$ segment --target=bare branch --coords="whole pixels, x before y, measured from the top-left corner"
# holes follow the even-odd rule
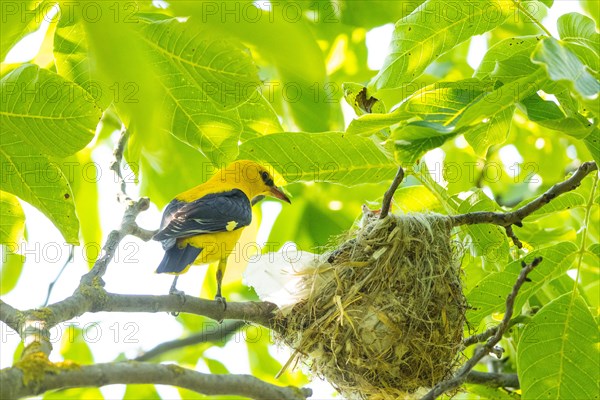
[[[399,168],[388,190],[385,192],[384,197],[382,202],[382,206],[379,218],[381,219],[386,218],[388,214],[391,206],[391,202],[395,193],[395,192],[402,181],[404,177],[404,171],[402,167]]]
[[[248,397],[254,399],[279,399],[304,400],[312,394],[312,390],[305,388],[301,389],[289,386],[283,387],[270,384],[249,375],[223,375],[205,374],[173,365],[145,363],[131,361],[79,366],[70,365],[61,368],[60,364],[47,363],[41,373],[37,372],[36,379],[29,379],[25,385],[21,368],[16,367],[8,368],[0,371],[0,399],[12,399],[39,394],[51,390],[79,387],[98,387],[113,384],[162,384],[175,386],[191,390],[206,395],[235,395]]]
[[[524,218],[541,208],[555,198],[560,195],[575,189],[580,185],[582,180],[590,173],[598,169],[596,162],[584,162],[575,172],[571,177],[564,181],[553,186],[543,194],[531,202],[514,211],[504,213],[498,212],[474,212],[465,214],[450,216],[454,226],[488,223],[494,224],[506,227],[512,225],[520,226]]]
[[[113,158],[109,166],[110,170],[114,171],[119,180],[120,188],[119,192],[117,194],[117,199],[120,203],[126,201],[130,199],[126,193],[126,183],[122,175],[121,168],[121,163],[123,158],[123,154],[129,138],[129,133],[125,126],[123,125],[121,130],[121,134],[113,152]]]
[[[22,313],[18,310],[14,308],[0,299],[0,321],[4,322],[6,325],[17,332],[19,332],[19,329],[22,322]]]
[[[518,379],[518,375],[513,373],[509,374],[497,373],[488,373],[476,371],[470,371],[466,379],[466,383],[478,384],[493,387],[508,387],[516,389],[520,388],[520,383]]]
[[[159,356],[170,351],[181,348],[202,343],[225,341],[231,335],[247,324],[243,321],[228,321],[218,325],[216,330],[203,331],[184,338],[174,340],[162,343],[148,351],[135,358],[134,361],[145,361]]]
[[[439,383],[420,400],[433,400],[445,393],[458,387],[466,381],[469,374],[474,367],[483,357],[491,352],[494,347],[501,339],[504,333],[508,329],[513,313],[514,302],[522,285],[526,282],[527,276],[543,259],[539,256],[529,264],[523,263],[523,267],[506,301],[506,310],[503,318],[492,337],[488,339],[484,345],[476,349],[473,355],[457,372],[452,378]]]

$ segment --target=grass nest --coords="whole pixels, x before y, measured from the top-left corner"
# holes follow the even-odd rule
[[[462,289],[458,258],[450,240],[452,226],[447,216],[436,214],[387,215],[383,220],[373,213],[366,213],[361,226],[355,229],[333,250],[323,255],[303,277],[302,286],[309,296],[295,305],[289,314],[278,319],[280,340],[295,350],[300,359],[309,365],[314,373],[328,380],[345,398],[362,399],[388,399],[409,398],[422,388],[430,387],[450,375],[459,361],[465,316],[466,302]]]

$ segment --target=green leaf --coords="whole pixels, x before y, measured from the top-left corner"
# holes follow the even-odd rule
[[[380,182],[394,177],[398,167],[395,162],[386,156],[381,148],[368,138],[356,136],[346,136],[342,133],[338,132],[314,133],[288,132],[273,134],[250,140],[242,144],[240,148],[240,158],[256,160],[272,166],[288,183],[300,181],[310,181],[333,182],[348,186],[364,183]]]
[[[86,325],[86,330],[83,330],[73,325],[69,325],[62,336],[60,352],[64,359],[83,364],[93,364],[94,358],[86,340],[86,335],[90,335],[92,337],[98,333],[94,331],[102,332],[100,326],[90,325]]]
[[[487,122],[476,125],[464,133],[464,136],[467,141],[473,148],[477,155],[484,157],[491,146],[503,143],[510,132],[511,124],[515,107],[509,107],[491,116]]]
[[[543,70],[540,68],[533,73],[525,76],[499,87],[483,96],[477,101],[471,104],[464,112],[461,119],[457,122],[457,128],[463,127],[469,125],[475,125],[490,119],[491,116],[512,109],[515,104],[537,92],[543,83],[547,81],[547,77]]]
[[[465,230],[470,237],[468,245],[473,255],[479,257],[483,257],[483,261],[487,264],[498,267],[505,264],[508,257],[509,249],[508,241],[505,234],[504,230],[498,226],[490,224],[479,224],[465,226]],[[457,210],[459,214],[481,211],[495,211],[497,207],[496,203],[489,198],[483,191],[477,190],[462,202]]]
[[[600,131],[596,126],[592,132],[592,133],[587,136],[583,139],[585,145],[591,154],[595,162],[600,166]]]
[[[596,0],[579,0],[579,2],[583,9],[590,15],[591,15],[594,20],[596,24],[600,24],[600,8]]]
[[[517,366],[524,399],[597,399],[600,392],[600,356],[598,347],[599,335],[597,324],[581,296],[571,293],[567,293],[544,306],[525,327],[518,344],[517,353]]]
[[[14,133],[8,130],[2,130],[0,134],[2,145],[0,149],[0,162],[3,166],[3,178],[0,183],[0,189],[13,194],[37,208],[49,218],[57,227],[68,243],[78,244],[79,223],[76,215],[72,191],[66,178],[58,167],[45,156],[41,156],[39,151]]]
[[[94,67],[89,53],[87,33],[84,26],[81,22],[79,13],[73,12],[65,12],[60,14],[60,18],[56,28],[54,38],[53,51],[57,72],[62,76],[89,90],[92,96],[97,95],[97,82],[94,82],[95,75],[92,73]],[[109,106],[108,101],[102,106]]]
[[[51,391],[44,393],[43,398],[45,400],[95,400],[104,399],[103,395],[99,388],[94,387],[90,388],[76,388],[59,390],[55,391]]]
[[[418,185],[414,186],[402,187],[397,190],[394,196],[394,201],[403,212],[443,212],[443,208],[437,198],[424,185]]]
[[[122,400],[160,400],[161,398],[154,385],[130,385],[132,384],[126,386],[126,390]]]
[[[600,108],[597,104],[597,98],[600,91],[600,82],[590,74],[587,68],[578,57],[559,41],[553,38],[544,38],[537,47],[532,56],[532,61],[543,66],[551,80],[558,82],[566,82],[583,99],[585,103],[596,115],[600,115]]]
[[[377,133],[382,130],[399,123],[409,118],[409,115],[405,114],[403,109],[399,108],[389,113],[375,114],[365,114],[356,119],[353,119],[345,132],[349,135],[359,135],[367,137]]]
[[[198,29],[193,23],[183,23],[174,18],[142,25],[142,37],[153,52],[156,59],[155,67],[161,72],[163,77],[169,73],[176,74],[169,79],[183,84],[195,92],[186,92],[187,96],[181,96],[181,100],[187,100],[196,96],[204,101],[210,100],[220,109],[230,109],[239,105],[248,100],[254,93],[260,82],[257,75],[257,69],[248,53],[242,46],[231,40],[226,39],[206,29]],[[170,86],[171,90],[175,90],[175,86]]]
[[[153,51],[152,56],[157,74],[157,81],[165,93],[164,112],[172,118],[165,119],[170,125],[167,129],[180,140],[201,151],[215,164],[226,163],[237,156],[239,136],[243,129],[238,111],[232,108],[246,101],[253,95],[258,84],[256,69],[247,53],[230,41],[221,39],[212,33],[195,29],[191,24],[171,19],[147,24],[142,30],[144,40]]]
[[[600,34],[596,33],[596,24],[592,19],[584,15],[577,13],[569,13],[558,17],[557,26],[560,38],[565,42],[571,51],[578,55],[581,60],[587,64],[587,66],[597,72],[599,71]]]
[[[424,2],[424,0],[420,0],[408,2],[381,0],[345,0],[347,1],[335,2],[332,1],[330,6],[321,5],[316,11],[321,13],[316,15],[320,18],[320,22],[327,23],[335,22],[337,15],[333,14],[337,11],[341,14],[341,23],[367,29],[389,23],[394,23],[399,19],[409,14]],[[311,5],[317,3],[311,2]]]
[[[264,97],[258,90],[250,100],[238,107],[239,117],[243,126],[243,130],[240,136],[244,139],[283,131],[277,115],[270,103]]]
[[[234,24],[219,12],[211,13],[207,12],[215,3],[204,1],[205,6],[199,7],[196,2],[173,2],[169,5],[181,15],[191,15],[189,23],[204,26],[222,36],[235,38],[244,43],[248,43],[254,51],[259,54],[269,81],[262,91],[272,94],[278,92],[276,100],[281,103],[285,120],[305,131],[318,132],[329,130],[333,112],[340,106],[326,91],[327,77],[324,54],[305,20],[301,18],[289,18],[279,5],[274,5],[273,11],[262,10],[254,4],[245,4],[243,8],[252,18],[238,18]],[[273,66],[276,70],[276,76],[272,70]],[[273,101],[271,96],[267,96],[269,101]]]
[[[529,73],[532,65],[530,58],[531,54],[541,38],[537,36],[524,36],[522,37],[512,37],[501,41],[495,44],[487,51],[473,77],[482,80],[486,78],[493,77],[497,78],[507,83],[509,79]]]
[[[24,263],[26,259],[25,256],[12,252],[18,247],[9,245],[9,246],[2,245],[2,258],[0,273],[0,295],[4,295],[14,289],[20,277]]]
[[[23,240],[25,231],[25,216],[22,208],[17,198],[11,194],[1,191],[0,192],[0,244],[16,244],[22,240]],[[3,171],[4,174],[7,171]]]
[[[386,59],[382,68],[368,86],[376,91],[387,88],[399,87],[403,83],[412,81],[422,74],[427,66],[441,55],[445,53],[471,37],[486,32],[503,23],[510,14],[511,3],[499,0],[481,0],[470,2],[458,2],[450,3],[440,0],[428,0],[419,7],[411,14],[397,22],[392,38],[390,54]],[[495,11],[493,17],[488,14],[491,10]]]
[[[477,284],[467,295],[468,303],[474,308],[467,311],[467,317],[470,323],[476,326],[487,316],[495,312],[502,312],[505,306],[505,302],[521,270],[521,261],[530,262],[535,258],[541,256],[544,260],[528,275],[532,282],[526,282],[519,292],[514,304],[515,315],[519,313],[526,301],[546,283],[566,272],[571,266],[578,248],[573,242],[562,242],[530,253],[526,256],[507,265],[503,271],[490,274]]]
[[[40,2],[32,0],[15,0],[17,1],[3,2],[0,8],[0,29],[2,33],[0,36],[0,61],[3,62],[9,50],[26,35],[36,30],[40,24],[43,10],[47,9],[47,2],[44,1]]]
[[[391,138],[394,139],[394,155],[396,160],[402,165],[408,166],[418,161],[425,152],[438,147],[444,144],[448,140],[455,137],[455,133],[442,134],[438,130],[434,129],[429,125],[413,123],[399,128],[394,131]]]
[[[3,133],[15,135],[29,147],[49,156],[64,157],[74,153],[84,147],[93,138],[96,126],[101,116],[101,111],[86,96],[86,92],[80,87],[52,72],[32,64],[25,64],[4,76],[0,82],[3,100],[0,104],[0,123]]]

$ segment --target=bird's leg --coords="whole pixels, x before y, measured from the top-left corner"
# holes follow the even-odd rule
[[[182,306],[184,304],[186,300],[185,293],[182,291],[176,289],[176,286],[179,275],[176,275],[171,286],[169,290],[169,294],[172,295],[176,295],[180,297],[182,302]],[[171,315],[175,316],[179,316],[179,312],[172,312]]]
[[[216,273],[217,285],[217,292],[215,298],[215,300],[223,305],[223,312],[227,309],[226,299],[222,296],[221,291],[222,281],[226,266],[227,260],[226,258],[220,260],[217,269]]]

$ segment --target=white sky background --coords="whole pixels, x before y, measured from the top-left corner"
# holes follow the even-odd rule
[[[79,327],[88,327],[88,341],[96,341],[91,346],[96,362],[111,362],[123,351],[130,358],[163,342],[177,338],[184,332],[176,319],[166,313],[147,314],[141,313],[98,313],[85,315],[73,321],[79,323]],[[16,288],[3,297],[4,301],[20,309],[39,307],[45,299],[48,285],[56,276],[68,256],[68,249],[62,237],[50,221],[34,208],[22,202],[26,217],[29,240],[26,248],[34,252],[27,259]],[[144,243],[134,237],[128,237],[120,244],[118,259],[111,263],[105,276],[106,288],[110,292],[128,294],[167,294],[172,280],[172,276],[153,274],[163,253],[160,244],[156,242]],[[101,227],[104,236],[119,225],[123,209],[115,200],[116,186],[112,175],[108,169],[112,150],[104,147],[94,151],[93,159],[102,169],[103,174],[99,182]],[[87,270],[87,265],[83,260],[81,247],[76,247],[74,260],[68,266],[55,286],[50,303],[58,301],[71,294],[78,284],[80,278]],[[223,348],[212,348],[204,354],[222,362],[234,373],[250,373],[248,359],[239,355],[247,352],[244,342],[232,341]],[[387,48],[393,28],[392,24],[370,30],[367,35],[369,67],[379,70],[387,53]],[[38,51],[44,35],[40,33],[32,33],[7,55],[6,61],[17,62],[30,60]],[[0,327],[1,342],[0,369],[12,365],[13,354],[19,342],[19,337],[2,323]],[[199,293],[207,267],[193,267],[179,280],[177,288],[191,294]],[[555,1],[550,13],[543,23],[556,36],[556,19],[566,12],[582,12],[577,1]],[[265,241],[280,207],[265,202],[263,206],[272,217],[264,219],[257,240],[258,244]],[[139,214],[138,224],[149,229],[157,228],[162,213],[152,205],[149,210]],[[486,44],[484,39],[479,38],[474,41],[468,59],[470,65],[476,68],[485,52]],[[335,392],[328,384],[317,379],[308,386],[314,389],[314,398],[331,398]],[[120,398],[124,393],[126,385],[111,385],[101,389],[106,398]],[[163,398],[180,398],[175,388],[158,385],[158,390]],[[434,150],[424,157],[428,164],[444,161],[443,151]],[[272,346],[271,354],[283,364],[289,356],[289,351]],[[60,341],[55,341],[51,360],[59,361]],[[347,122],[353,117],[349,107],[344,107]],[[129,185],[129,195],[136,196],[136,187]],[[209,372],[205,365],[197,365],[197,371]],[[126,343],[125,337],[130,333],[133,343]],[[518,151],[513,160],[506,160],[510,164],[519,158]],[[123,262],[126,255],[131,256],[131,262]],[[91,328],[91,323],[98,323],[97,328]],[[64,331],[67,324],[58,325]],[[54,262],[45,261],[43,255]]]

